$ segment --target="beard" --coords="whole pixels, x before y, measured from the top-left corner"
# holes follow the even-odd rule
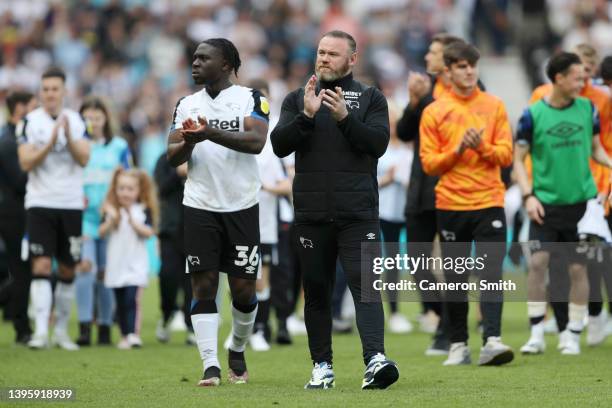
[[[349,63],[349,59],[347,58],[344,63],[340,68],[336,70],[332,70],[329,66],[326,66],[327,70],[321,71],[319,67],[315,71],[317,77],[320,81],[331,82],[335,81],[347,75],[350,69]]]

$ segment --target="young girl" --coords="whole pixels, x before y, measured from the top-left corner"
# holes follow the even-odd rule
[[[148,281],[149,265],[146,240],[155,233],[154,227],[158,212],[158,207],[153,184],[144,171],[137,169],[117,169],[114,174],[106,201],[103,207],[103,221],[99,229],[100,236],[108,236],[105,282],[106,286],[114,289],[116,302],[117,316],[122,336],[117,348],[126,349],[143,346],[139,335],[140,311],[138,306],[141,289],[146,286]]]
[[[106,241],[98,236],[101,208],[110,185],[114,170],[118,167],[129,168],[132,161],[127,142],[123,139],[113,135],[110,112],[103,100],[97,97],[88,97],[79,110],[88,125],[88,132],[92,139],[90,159],[84,171],[84,187],[87,203],[83,215],[83,235],[82,260],[78,267],[75,282],[80,336],[76,343],[81,346],[91,345],[91,326],[96,308],[96,321],[98,325],[98,344],[111,344],[110,332],[113,314],[113,291],[104,285],[103,279],[106,262]],[[98,301],[95,309],[94,299]]]

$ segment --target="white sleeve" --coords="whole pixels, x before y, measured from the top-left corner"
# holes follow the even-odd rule
[[[79,140],[84,138],[88,138],[86,125],[78,114],[71,117],[70,121],[70,125],[71,135],[74,140]]]

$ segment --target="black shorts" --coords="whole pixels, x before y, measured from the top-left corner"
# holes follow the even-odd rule
[[[29,244],[29,253],[30,257],[36,257],[40,256],[55,257],[59,263],[69,266],[73,266],[80,261],[81,255],[82,237],[82,210],[56,209],[34,207],[26,210],[26,226]]]
[[[206,271],[220,271],[232,276],[253,280],[257,279],[260,262],[260,254],[259,209],[257,205],[241,211],[224,213],[204,210],[184,206],[184,244],[189,272]]]
[[[570,205],[549,205],[543,204],[545,213],[544,224],[541,225],[534,221],[530,221],[529,232],[529,247],[532,252],[543,251],[550,252],[565,257],[570,261],[583,263],[587,261],[579,241],[577,225],[580,220],[585,214],[587,202]],[[563,243],[557,245],[554,243]]]
[[[278,265],[279,259],[277,247],[277,244],[261,244],[261,255],[262,265],[267,266],[274,266]]]

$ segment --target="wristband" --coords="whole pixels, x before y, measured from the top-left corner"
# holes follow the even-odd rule
[[[528,194],[523,195],[522,200],[524,204],[526,202],[528,198],[532,197],[536,197],[535,196],[532,191],[531,193],[526,193]]]

